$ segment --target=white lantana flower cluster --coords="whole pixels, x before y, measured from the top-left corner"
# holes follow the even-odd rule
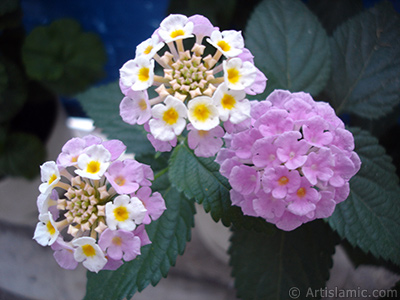
[[[194,145],[195,154],[199,156],[213,156],[222,146],[223,127],[225,123],[236,124],[250,118],[250,103],[245,94],[255,95],[264,91],[267,79],[254,65],[250,51],[244,47],[244,40],[240,31],[231,30],[221,31],[212,25],[208,19],[201,15],[188,16],[173,14],[164,19],[151,37],[137,46],[135,58],[126,62],[120,70],[120,87],[125,96],[120,105],[120,113],[123,120],[131,125],[142,124],[149,133],[148,137],[157,151],[169,151],[176,145],[178,137],[188,128],[190,145]],[[153,86],[158,96],[149,100],[148,91]],[[163,70],[163,76],[155,74],[155,61]]]
[[[157,192],[152,193],[150,186],[154,176],[150,166],[142,164],[132,159],[119,159],[127,147],[117,139],[104,142],[99,138],[94,136],[87,136],[83,138],[73,138],[64,145],[56,163],[52,161],[45,162],[41,167],[41,178],[42,182],[39,188],[40,194],[37,201],[39,220],[34,233],[34,238],[41,246],[51,246],[54,251],[54,256],[59,265],[66,269],[74,269],[80,261],[88,270],[95,272],[102,270],[115,270],[125,262],[134,259],[140,252],[142,246],[151,243],[143,226],[159,218],[166,208],[162,195]]]

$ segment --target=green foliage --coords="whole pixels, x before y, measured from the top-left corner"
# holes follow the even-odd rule
[[[231,188],[227,179],[219,173],[219,165],[214,160],[214,158],[207,158],[197,157],[187,144],[183,143],[174,149],[170,158],[169,165],[169,177],[172,184],[189,198],[194,198],[197,203],[202,204],[206,212],[210,212],[212,218],[216,222],[220,220],[226,226],[234,225],[237,228],[244,228],[268,233],[271,229],[271,225],[261,218],[257,218],[243,215],[241,209],[236,206],[232,206],[229,193]]]
[[[141,249],[141,255],[134,260],[125,264],[115,271],[101,271],[97,274],[89,272],[87,274],[88,280],[87,287],[86,300],[94,299],[97,300],[121,300],[125,298],[130,299],[136,291],[141,291],[150,284],[156,285],[162,277],[166,277],[168,272],[169,268],[175,264],[177,256],[183,254],[187,242],[191,237],[191,228],[194,224],[194,216],[195,210],[193,202],[187,199],[175,189],[171,187],[166,174],[156,180],[153,184],[152,189],[161,193],[165,200],[167,208],[161,217],[146,227],[150,239],[152,244],[145,246]]]
[[[229,195],[230,186],[228,180],[219,173],[219,165],[215,163],[213,158],[203,158],[195,156],[192,150],[185,144],[181,144],[176,147],[173,152],[170,159],[169,176],[171,182],[177,189],[185,194],[189,198],[194,198],[196,202],[203,205],[206,212],[211,212],[212,218],[217,222],[220,218],[225,225],[230,225],[230,220],[225,218],[231,206]]]
[[[385,154],[385,150],[378,143],[377,139],[373,137],[367,132],[356,129],[351,130],[355,137],[356,151],[360,157],[362,162],[361,170],[350,181],[351,192],[347,200],[337,205],[335,212],[329,219],[329,223],[333,229],[337,231],[342,238],[346,238],[353,246],[357,246],[366,252],[370,252],[376,257],[381,257],[400,265],[400,222],[399,218],[400,210],[400,189],[397,176],[390,157]]]
[[[152,244],[143,248],[141,256],[114,272],[102,271],[98,274],[88,273],[88,286],[86,299],[119,299],[131,297],[136,291],[140,291],[150,283],[154,285],[164,276],[175,262],[176,256],[183,253],[186,241],[190,240],[190,229],[193,225],[194,201],[202,205],[215,221],[220,221],[226,226],[232,226],[233,233],[229,250],[238,296],[244,299],[288,299],[290,288],[299,287],[300,299],[311,298],[307,293],[309,288],[314,291],[324,287],[332,264],[332,256],[339,236],[352,246],[365,252],[368,259],[372,256],[380,264],[400,266],[400,186],[394,165],[377,140],[364,130],[353,129],[357,153],[362,161],[361,171],[350,181],[351,192],[347,200],[337,206],[333,215],[324,222],[320,220],[305,224],[291,232],[282,231],[260,218],[244,216],[240,208],[231,205],[229,181],[219,173],[219,165],[211,158],[196,157],[185,141],[178,144],[170,154],[155,154],[142,127],[125,124],[119,115],[119,103],[123,97],[116,82],[100,87],[93,88],[77,97],[89,115],[108,137],[122,140],[128,147],[128,151],[135,153],[138,160],[148,164],[160,172],[153,186],[153,190],[161,191],[167,203],[167,210],[161,218],[147,227]],[[309,1],[309,9],[299,0],[264,0],[254,11],[245,30],[246,45],[255,57],[255,64],[268,78],[267,90],[259,99],[265,98],[274,89],[286,89],[293,92],[304,91],[316,95],[323,91],[338,112],[349,112],[361,118],[360,124],[381,134],[388,128],[386,124],[376,129],[376,119],[386,116],[399,104],[400,86],[400,24],[398,15],[387,2],[357,15],[361,8],[361,1]],[[218,18],[218,4],[209,12]],[[394,112],[389,123],[394,124],[397,116]],[[187,1],[190,7],[197,7],[198,3]],[[329,38],[319,21],[333,36]],[[230,5],[226,18],[232,18]],[[319,20],[310,10],[318,14]]]
[[[153,153],[154,149],[147,139],[145,130],[138,125],[134,126],[124,123],[119,114],[119,105],[123,97],[118,85],[118,82],[114,82],[98,87],[91,88],[85,92],[78,95],[77,98],[91,119],[92,118],[95,122],[95,126],[102,129],[105,134],[111,139],[118,139],[124,142],[127,146],[129,151],[137,155],[149,153]]]
[[[326,281],[329,277],[329,270],[332,266],[332,256],[335,250],[336,239],[329,227],[322,221],[316,221],[303,225],[290,233],[277,229],[272,233],[261,233],[244,230],[235,230],[232,236],[230,249],[232,274],[235,278],[235,285],[238,296],[242,299],[287,299],[294,298],[296,292],[292,288],[298,288],[300,293],[298,299],[311,299],[306,297],[308,289],[317,290],[324,287]]]
[[[268,78],[267,87],[263,95],[259,95],[256,99],[263,99],[275,89],[286,89],[292,92],[304,91],[316,95],[324,88],[330,73],[330,57],[328,37],[318,20],[301,1],[293,0],[265,0],[258,5],[249,20],[245,31],[246,45],[255,57],[255,64]]]
[[[338,27],[330,41],[332,56],[332,63],[335,67],[332,71],[332,75],[327,87],[326,92],[331,99],[331,103],[336,109],[338,113],[345,112],[350,112],[369,119],[377,119],[389,113],[400,101],[400,19],[390,3],[383,2],[373,8],[358,15]]]
[[[32,78],[43,82],[58,94],[71,95],[82,91],[103,76],[103,68],[106,58],[105,50],[100,39],[96,34],[83,32],[79,24],[75,21],[71,19],[61,19],[54,22],[48,26],[40,26],[35,28],[27,37],[22,49],[22,55],[27,74]]]

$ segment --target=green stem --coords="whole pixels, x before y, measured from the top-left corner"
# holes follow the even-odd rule
[[[155,180],[162,176],[163,175],[167,172],[168,172],[169,167],[167,167],[157,173],[156,175],[155,173],[154,180]]]

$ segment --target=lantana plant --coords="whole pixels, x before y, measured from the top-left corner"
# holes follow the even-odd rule
[[[255,67],[251,52],[245,48],[243,36],[240,31],[231,30],[221,31],[212,25],[205,16],[195,15],[189,18],[183,15],[173,14],[164,19],[151,37],[137,46],[135,58],[125,63],[120,70],[120,87],[125,96],[120,105],[120,110],[123,120],[131,125],[144,124],[149,133],[148,138],[157,151],[170,151],[177,143],[177,139],[185,129],[189,130],[189,147],[194,150],[197,156],[209,157],[215,155],[223,145],[224,123],[237,124],[250,117],[250,103],[245,94],[255,95],[265,90],[266,80],[264,74]],[[150,100],[147,90],[153,87],[158,95]],[[163,76],[155,74],[156,62],[162,68]]]
[[[54,251],[54,256],[58,264],[65,269],[75,269],[80,261],[89,271],[96,272],[103,270],[114,270],[121,266],[124,262],[134,260],[140,253],[141,247],[150,243],[144,225],[159,218],[166,207],[163,199],[160,193],[151,191],[151,180],[155,179],[150,166],[140,163],[133,159],[119,159],[127,147],[118,140],[103,141],[97,136],[87,136],[83,138],[73,138],[64,145],[56,162],[48,161],[41,166],[41,177],[42,183],[39,187],[40,194],[37,200],[39,219],[34,235],[34,239],[43,246],[51,246]]]
[[[338,244],[351,254],[396,269],[400,266],[400,188],[397,174],[391,159],[379,142],[367,129],[373,128],[376,136],[387,115],[399,102],[400,17],[386,1],[361,12],[328,32],[330,19],[318,12],[319,5],[328,5],[323,1],[309,1],[308,7],[300,0],[263,0],[252,13],[243,32],[216,28],[205,16],[168,15],[149,38],[137,46],[135,55],[121,66],[118,81],[92,89],[78,96],[85,110],[110,140],[91,142],[94,138],[73,139],[65,145],[57,161],[44,164],[38,204],[40,214],[35,239],[43,245],[52,245],[57,260],[63,267],[72,268],[81,260],[89,270],[86,299],[128,299],[151,284],[156,285],[184,251],[194,225],[195,203],[200,204],[213,220],[231,229],[229,256],[238,297],[244,299],[288,299],[292,296],[306,299],[310,288],[314,291],[325,287],[333,261],[332,257]],[[122,140],[136,160],[115,160],[125,149],[122,143],[112,139]],[[69,234],[69,239],[61,239],[61,233]],[[289,294],[294,287],[299,294]]]

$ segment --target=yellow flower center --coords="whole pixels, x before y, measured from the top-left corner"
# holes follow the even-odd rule
[[[224,94],[223,98],[221,100],[222,107],[225,109],[231,110],[235,106],[236,102],[235,98],[231,95],[227,94]]]
[[[163,117],[163,121],[169,125],[172,125],[176,123],[178,119],[179,115],[175,108],[172,107],[170,108],[164,112]]]
[[[100,162],[96,161],[91,161],[87,166],[87,172],[93,174],[95,174],[99,172],[100,170]]]
[[[139,70],[138,75],[138,79],[143,82],[148,81],[149,79],[149,68],[145,67],[143,67]]]
[[[122,245],[122,241],[121,237],[115,236],[117,237],[113,237],[112,242],[114,245],[120,246]]]
[[[227,43],[224,41],[222,40],[218,42],[217,45],[224,51],[229,51],[231,48],[231,46]]]
[[[47,231],[51,234],[49,235],[54,235],[56,231],[56,230],[52,224],[50,220],[46,222]]]
[[[209,131],[204,130],[200,130],[199,129],[198,134],[200,137],[204,137],[208,135],[209,133]]]
[[[183,36],[184,35],[184,31],[181,29],[177,29],[179,30],[176,30],[172,32],[171,32],[170,36],[172,37],[170,38],[175,38],[179,36]]]
[[[88,244],[82,246],[82,250],[85,256],[88,257],[92,257],[96,255],[96,251],[92,245]]]
[[[114,214],[115,217],[117,221],[121,222],[127,220],[129,217],[129,213],[126,207],[122,206],[119,206],[113,210]]]
[[[233,83],[237,83],[239,81],[240,77],[239,71],[237,69],[233,68],[227,70],[228,76],[228,78],[229,82]]]
[[[147,105],[145,99],[141,99],[138,105],[139,105],[139,108],[143,111],[147,109]]]
[[[208,120],[211,113],[209,109],[206,104],[201,103],[197,105],[196,106],[193,110],[193,117],[199,121],[202,122],[204,122]]]
[[[297,196],[301,198],[303,198],[306,194],[306,189],[302,187],[298,189],[297,192]]]
[[[52,175],[49,179],[48,184],[52,184],[57,178],[57,175],[56,174],[52,174]]]
[[[278,184],[281,186],[288,184],[289,180],[286,176],[282,176],[280,179],[279,177]]]
[[[148,45],[144,51],[144,54],[148,54],[152,51],[153,47],[154,46],[150,45],[149,46]]]
[[[114,179],[116,180],[114,180],[117,185],[122,186],[124,185],[126,181],[124,177],[120,176],[119,176]]]

